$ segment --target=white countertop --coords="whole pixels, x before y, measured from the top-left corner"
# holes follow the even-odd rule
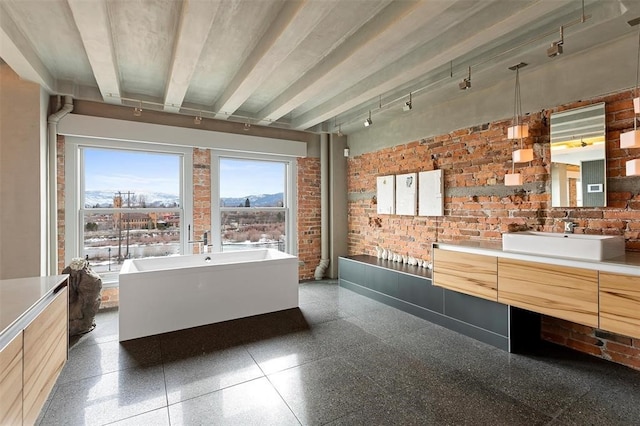
[[[601,261],[582,260],[558,257],[534,255],[512,252],[502,250],[502,245],[501,241],[460,241],[458,242],[435,242],[434,246],[446,250],[494,256],[498,257],[557,265],[562,266],[567,266],[600,271],[638,276],[640,276],[640,253],[636,252],[628,252],[623,256],[618,257]]]
[[[62,283],[68,278],[68,275],[58,275],[56,276],[21,278],[17,279],[0,280],[0,338],[4,338],[9,336],[4,336],[12,327],[24,317],[44,298],[51,293]]]

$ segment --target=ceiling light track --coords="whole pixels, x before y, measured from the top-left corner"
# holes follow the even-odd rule
[[[215,119],[215,116],[222,114],[227,117],[236,119],[250,126],[251,120],[256,121],[256,119],[248,116],[224,112],[215,113],[216,112],[170,104],[166,104],[158,102],[126,97],[122,97],[109,93],[107,97],[118,99],[122,102],[129,102],[137,105],[134,109],[133,115],[137,117],[142,116],[143,105],[155,106],[163,109],[168,107],[179,109],[178,115],[194,115],[194,124],[199,125],[202,123],[203,118]],[[265,118],[258,121],[264,121],[275,127],[286,129],[291,129],[291,124],[281,122],[271,119]],[[212,117],[207,117],[208,114]]]
[[[549,37],[554,34],[558,34],[556,29],[538,35],[506,50],[498,53],[481,61],[468,66],[468,77],[458,84],[461,90],[467,89],[471,87],[471,67],[475,68],[495,60],[507,54]],[[562,46],[564,43],[564,29],[583,23],[592,18],[592,15],[586,15],[585,12],[584,0],[582,2],[581,16],[560,26],[560,41],[556,42],[560,48],[560,55],[562,52]],[[450,61],[449,71],[446,76],[410,92],[412,94],[420,93],[444,81],[453,77],[453,61]],[[381,96],[379,95],[379,106],[377,110],[378,112],[405,99],[405,96],[398,97],[382,105]],[[352,119],[341,122],[340,125],[348,125],[360,119],[357,116]],[[630,20],[628,25],[637,25],[637,23],[632,24]],[[371,116],[371,110],[369,110],[369,116]],[[638,21],[640,24],[640,17]]]

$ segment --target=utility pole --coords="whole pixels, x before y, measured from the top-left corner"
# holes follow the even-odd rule
[[[118,263],[122,262],[122,213],[116,213],[117,215],[118,242]],[[122,200],[121,193],[122,192],[118,191],[114,204],[114,207],[122,208]]]
[[[126,232],[126,257],[128,260],[129,256],[129,245],[130,223],[130,213],[127,213],[126,216],[127,219],[126,222],[127,227]],[[131,208],[131,195],[133,195],[134,194],[129,191],[127,191],[127,208]]]

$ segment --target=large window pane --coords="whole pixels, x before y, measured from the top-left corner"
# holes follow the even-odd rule
[[[178,213],[157,211],[144,213],[110,213],[99,214],[87,212],[84,215],[84,251],[94,271],[105,276],[118,273],[125,259],[133,258],[156,257],[176,255],[180,254],[180,218]]]
[[[88,259],[94,271],[101,275],[104,283],[115,282],[124,260],[134,258],[172,256],[181,254],[181,229],[182,203],[180,191],[181,183],[181,155],[112,149],[83,148],[83,173],[84,189],[81,200],[82,234],[82,255]]]
[[[286,163],[279,161],[231,158],[220,158],[220,216],[221,250],[226,251],[259,248],[274,248],[286,252],[288,207],[286,203]]]
[[[267,211],[263,210],[251,211],[246,211],[236,210],[234,211],[222,211],[221,216],[222,244],[222,251],[230,251],[257,248],[274,248],[285,252],[286,230],[285,211]]]
[[[139,207],[143,208],[162,207],[177,207],[180,203],[180,155],[110,149],[84,148],[84,196],[82,205],[86,208],[106,207]],[[114,204],[120,201],[120,206]]]

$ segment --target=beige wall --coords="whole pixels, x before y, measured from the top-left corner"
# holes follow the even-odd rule
[[[43,103],[44,96],[39,85],[21,80],[6,64],[0,64],[0,279],[4,279],[43,275],[45,270],[44,243],[46,236],[43,228],[46,217],[46,209],[44,192],[46,187],[41,184],[47,176],[43,174],[44,167],[42,153],[46,146],[45,140],[46,107]]]

